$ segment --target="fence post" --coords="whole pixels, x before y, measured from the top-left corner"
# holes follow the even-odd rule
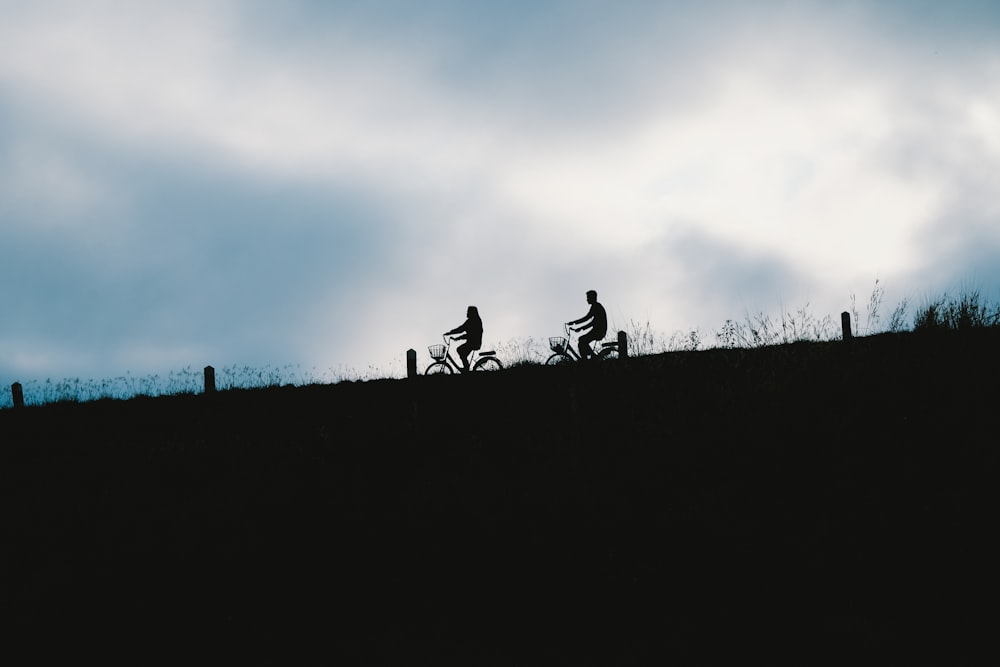
[[[417,376],[417,368],[416,351],[413,349],[408,349],[406,352],[407,378],[413,378]]]
[[[618,331],[618,339],[619,359],[626,359],[628,356],[628,343],[627,334],[623,331]]]
[[[23,392],[22,385],[18,382],[14,382],[11,387],[13,402],[13,407],[18,408],[24,408],[24,403]]]
[[[843,335],[843,340],[848,341],[852,339],[851,324],[850,316],[849,312],[844,311],[846,312],[842,312],[841,316]]]
[[[206,394],[210,394],[216,392],[215,371],[212,366],[206,366],[204,369],[204,390]]]

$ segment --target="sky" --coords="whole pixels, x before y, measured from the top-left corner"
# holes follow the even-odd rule
[[[665,334],[700,330],[707,342],[726,320],[801,308],[834,319],[881,284],[887,306],[971,287],[989,299],[1000,299],[1000,5],[994,0],[803,1],[539,0],[489,3],[460,0],[32,0],[0,0],[0,382],[163,373],[187,367],[275,366],[389,376],[405,374],[405,350],[414,348],[425,365],[426,349],[476,305],[484,319],[487,348],[544,340],[587,311],[585,291],[597,290],[615,331],[637,325]]]

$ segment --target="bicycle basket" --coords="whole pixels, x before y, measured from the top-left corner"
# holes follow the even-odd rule
[[[446,352],[446,346],[442,344],[438,344],[434,345],[430,345],[428,348],[429,353],[432,358],[439,361],[445,358]]]
[[[568,344],[568,340],[563,337],[550,337],[549,340],[550,347],[554,352],[561,353],[565,352]]]

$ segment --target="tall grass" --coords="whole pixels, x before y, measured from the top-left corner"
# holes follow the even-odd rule
[[[193,394],[204,391],[204,372],[189,367],[163,375],[155,374],[139,376],[128,373],[117,377],[98,380],[93,379],[67,378],[60,381],[29,381],[21,384],[25,405],[39,405],[66,402],[87,402],[105,399],[124,400],[133,398]],[[264,388],[282,386],[301,386],[313,384],[328,384],[348,380],[362,379],[366,376],[346,368],[319,370],[315,368],[305,370],[296,365],[258,367],[233,365],[216,369],[215,376],[216,387],[220,390]],[[12,407],[12,396],[6,391],[0,394],[0,408]]]
[[[996,326],[1000,325],[1000,305],[985,303],[978,289],[971,289],[957,296],[945,295],[927,300],[915,315],[913,329],[919,332],[947,330],[962,331]]]
[[[543,343],[531,337],[520,339],[512,338],[495,348],[498,357],[507,368],[519,366],[543,363],[547,357],[548,352],[547,347],[543,347]]]
[[[792,311],[782,309],[775,315],[764,312],[748,313],[740,320],[727,319],[713,334],[715,345],[710,345],[706,334],[699,329],[663,334],[649,324],[630,319],[623,328],[627,336],[630,356],[645,356],[669,352],[709,349],[747,349],[805,341],[824,342],[839,339],[842,335],[839,323],[830,315],[817,316],[810,312],[808,303]],[[957,331],[1000,326],[1000,304],[987,302],[978,288],[965,288],[957,295],[946,294],[926,300],[912,313],[910,299],[903,299],[883,321],[882,314],[885,292],[878,278],[862,312],[854,295],[850,296],[850,312],[855,336],[866,336],[889,332]],[[164,375],[135,376],[129,373],[114,378],[98,380],[64,379],[60,381],[31,381],[21,385],[26,405],[193,394],[203,390],[203,371],[187,367]],[[221,390],[262,388],[293,385],[330,384],[348,380],[387,378],[387,370],[370,367],[363,373],[347,367],[305,370],[294,365],[257,367],[233,365],[216,370],[216,387]],[[498,356],[507,368],[543,363],[550,353],[546,341],[529,337],[509,340],[496,348]],[[0,408],[12,407],[12,395],[3,390],[0,394]],[[390,365],[402,367],[398,358]]]
[[[145,376],[138,376],[127,373],[117,377],[98,380],[93,379],[67,378],[57,382],[47,379],[43,381],[31,381],[21,384],[26,405],[36,405],[63,402],[80,402],[104,399],[126,399],[141,396],[155,396],[191,393],[199,390],[202,385],[202,374],[187,367],[178,371],[173,371],[164,376],[157,374]]]
[[[715,348],[730,349],[742,348],[747,349],[805,341],[826,342],[840,339],[843,334],[839,320],[829,314],[818,316],[811,312],[807,304],[794,310],[780,309],[776,315],[763,312],[747,312],[742,319],[727,319],[719,329],[713,331],[714,345],[710,345],[702,330],[678,331],[668,336],[653,330],[650,324],[629,321],[624,329],[628,335],[630,354],[638,356],[668,352]],[[957,298],[947,294],[927,301],[913,313],[910,298],[903,298],[884,319],[885,290],[880,280],[876,277],[872,291],[862,311],[854,294],[850,295],[850,312],[854,336],[866,336],[890,332],[942,330],[961,330],[985,327],[1000,326],[1000,304],[986,302],[979,289],[965,288]]]
[[[743,321],[727,320],[715,334],[716,341],[719,347],[727,349],[740,348],[753,348],[804,341],[828,341],[836,338],[840,332],[832,317],[828,315],[818,318],[809,311],[808,303],[793,312],[782,310],[778,315],[773,317],[767,313],[747,314]]]

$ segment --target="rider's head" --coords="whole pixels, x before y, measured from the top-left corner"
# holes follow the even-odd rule
[[[592,304],[596,302],[597,298],[597,292],[594,290],[590,290],[586,292],[587,302]]]
[[[478,310],[476,306],[469,306],[467,309],[467,318],[475,317],[479,317]]]

